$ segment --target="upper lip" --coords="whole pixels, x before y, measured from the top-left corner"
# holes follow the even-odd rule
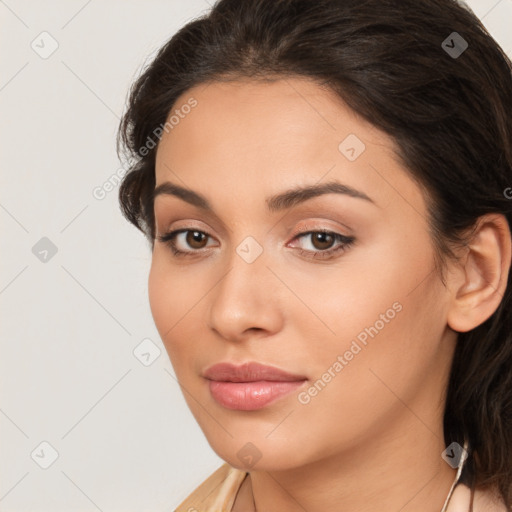
[[[202,375],[209,380],[231,382],[251,382],[264,380],[269,381],[297,381],[306,380],[308,377],[292,374],[274,366],[269,366],[254,362],[245,363],[241,365],[237,365],[227,362],[223,362],[214,365],[207,368]]]

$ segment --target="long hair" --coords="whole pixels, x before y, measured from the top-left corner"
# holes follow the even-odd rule
[[[153,248],[155,233],[152,190],[155,186],[155,154],[159,136],[178,97],[192,87],[207,82],[242,79],[267,80],[293,76],[306,77],[334,91],[353,110],[394,139],[399,158],[411,177],[420,185],[428,201],[429,226],[436,257],[435,265],[442,279],[446,261],[454,256],[453,247],[467,244],[478,217],[491,212],[503,214],[512,226],[512,63],[468,6],[454,0],[219,0],[209,13],[188,23],[166,42],[130,89],[127,108],[118,129],[117,150],[129,156],[129,170],[118,190],[122,214],[144,233]],[[446,445],[468,441],[468,469],[479,486],[497,488],[510,509],[512,501],[512,272],[500,305],[489,319],[469,332],[459,333],[446,397],[444,432]]]

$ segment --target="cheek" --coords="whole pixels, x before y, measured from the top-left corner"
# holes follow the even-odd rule
[[[187,321],[188,315],[193,315],[192,308],[200,299],[202,292],[199,288],[200,283],[192,278],[192,283],[183,276],[183,272],[176,268],[172,268],[167,264],[165,255],[163,250],[155,248],[148,279],[148,295],[150,307],[154,322],[173,365],[177,358],[182,358],[184,349],[193,345],[189,343],[177,343],[173,340],[189,340],[186,330],[191,324]]]
[[[433,281],[426,279],[431,273],[433,262],[433,256],[426,237],[416,241],[416,245],[412,247],[407,239],[387,235],[373,241],[371,245],[358,247],[344,255],[335,266],[320,268],[307,273],[303,272],[300,276],[289,276],[295,292],[307,304],[309,312],[302,307],[302,314],[294,317],[296,322],[301,325],[301,332],[310,334],[299,337],[305,341],[315,330],[325,342],[321,345],[341,349],[346,345],[348,350],[352,338],[360,335],[362,341],[369,336],[367,330],[374,326],[380,332],[388,331],[388,325],[395,323],[397,318],[404,315],[397,311],[415,303],[420,295],[425,292],[422,282],[428,285]]]
[[[171,276],[165,272],[164,267],[155,249],[152,259],[148,280],[148,295],[151,312],[156,326],[163,341],[165,341],[165,332],[173,326],[172,318],[174,310],[175,295],[171,294]]]
[[[368,370],[373,367],[383,369],[391,380],[405,381],[412,376],[414,364],[420,372],[422,366],[428,366],[435,355],[444,326],[442,290],[433,269],[433,255],[427,238],[416,240],[417,244],[412,248],[407,241],[401,242],[397,237],[392,242],[388,241],[344,258],[336,271],[325,272],[325,278],[319,273],[297,281],[296,294],[307,299],[308,311],[295,315],[294,330],[302,334],[296,338],[305,345],[294,349],[311,356],[307,358],[309,368],[317,378],[321,378],[338,361],[338,356],[343,357],[343,370],[338,363],[336,375],[345,375],[330,380],[340,383],[346,378],[360,390],[377,380]],[[313,353],[310,341],[315,340]],[[325,375],[325,380],[329,380],[329,375]]]

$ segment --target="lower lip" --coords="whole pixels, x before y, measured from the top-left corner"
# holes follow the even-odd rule
[[[300,381],[265,381],[243,382],[209,381],[209,387],[211,394],[216,401],[225,408],[237,410],[255,410],[260,409],[296,390],[304,384],[305,380]]]

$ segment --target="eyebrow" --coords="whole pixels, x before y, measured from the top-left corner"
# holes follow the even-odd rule
[[[273,196],[268,197],[266,200],[267,207],[270,212],[276,212],[288,209],[312,198],[331,193],[347,195],[351,197],[365,200],[377,206],[373,200],[363,192],[349,186],[336,181],[331,181],[326,183],[309,185],[303,186],[288,190]],[[164,182],[155,188],[153,192],[153,199],[161,195],[169,195],[177,197],[196,207],[209,212],[213,212],[213,208],[207,199],[202,195],[190,189],[168,182]]]

